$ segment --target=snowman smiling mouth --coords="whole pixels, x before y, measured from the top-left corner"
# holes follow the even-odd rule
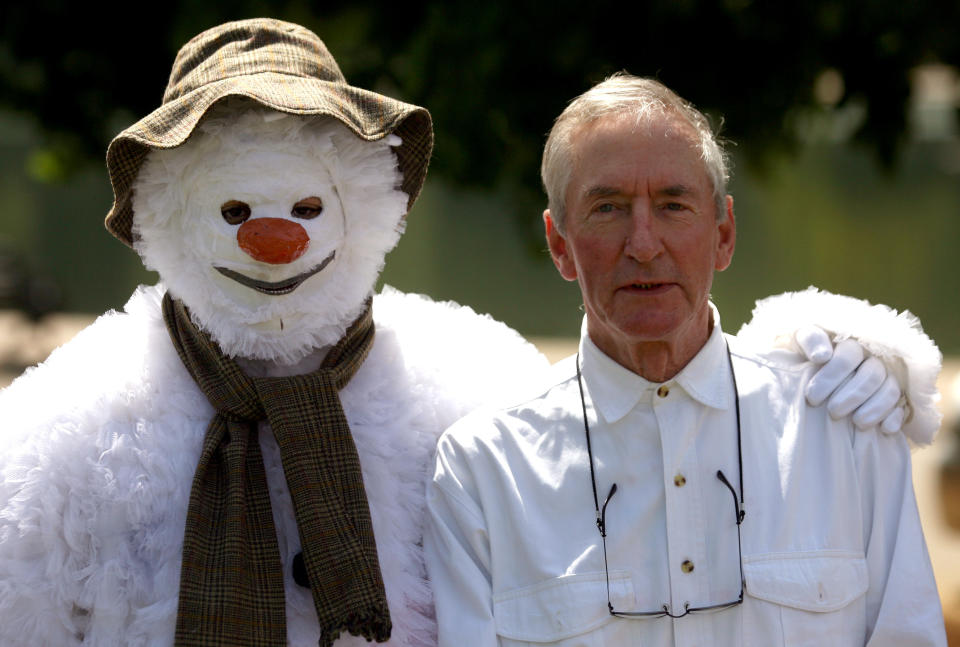
[[[303,273],[289,278],[274,282],[265,281],[252,278],[233,270],[214,265],[214,269],[223,275],[245,286],[267,295],[277,296],[291,293],[307,279],[323,270],[335,258],[335,250],[320,263]]]

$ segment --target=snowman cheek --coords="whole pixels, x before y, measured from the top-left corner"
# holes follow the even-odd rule
[[[279,218],[257,218],[243,223],[237,231],[237,242],[240,248],[253,259],[267,264],[285,264],[294,261],[305,253],[309,245],[309,236],[303,226],[298,223]]]

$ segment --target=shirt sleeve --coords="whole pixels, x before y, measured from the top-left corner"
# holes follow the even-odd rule
[[[480,647],[493,647],[499,644],[492,611],[492,590],[490,576],[490,552],[487,529],[482,510],[477,502],[471,473],[463,458],[465,451],[447,433],[439,442],[434,475],[427,485],[427,518],[424,539],[426,565],[434,593],[438,630],[438,647],[459,647],[466,643]]]
[[[929,556],[922,531],[912,482],[910,452],[903,434],[888,435],[875,432],[854,434],[854,446],[861,485],[862,513],[869,583],[866,602],[868,647],[947,646],[942,610]]]

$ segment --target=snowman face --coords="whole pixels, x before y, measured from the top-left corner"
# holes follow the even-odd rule
[[[322,273],[334,261],[345,240],[346,226],[343,209],[327,168],[317,158],[278,151],[257,150],[240,156],[219,155],[198,171],[193,181],[198,190],[191,201],[201,215],[181,221],[182,240],[190,242],[192,261],[207,265],[209,277],[223,297],[244,309],[266,307],[298,290],[310,291],[326,282]],[[284,169],[283,174],[266,182],[263,177],[263,167]],[[217,187],[207,191],[202,187]]]
[[[265,217],[249,220],[253,210],[248,202],[229,200],[221,206],[221,214],[229,224],[238,225],[237,240],[239,247],[255,260],[273,265],[289,264],[304,254],[309,248],[311,239],[305,228],[299,224],[281,218]],[[335,258],[335,249],[320,263],[299,275],[278,281],[258,280],[240,272],[228,269],[224,266],[214,265],[217,271],[241,284],[264,294],[281,295],[290,293],[307,279],[320,271]],[[323,201],[316,195],[297,202],[290,211],[294,218],[314,219],[323,213]]]
[[[313,349],[334,344],[363,309],[387,254],[400,237],[407,196],[397,189],[400,175],[390,146],[399,140],[364,142],[334,120],[286,116],[260,109],[243,111],[223,110],[206,119],[186,143],[175,149],[151,152],[141,169],[134,190],[134,229],[140,239],[135,246],[149,268],[157,270],[170,292],[187,305],[196,324],[207,331],[229,355],[294,362]]]

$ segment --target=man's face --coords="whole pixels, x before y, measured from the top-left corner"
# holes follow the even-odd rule
[[[700,156],[694,129],[674,115],[653,116],[638,126],[632,116],[606,117],[583,127],[573,135],[573,169],[566,191],[565,235],[556,230],[548,211],[544,214],[549,246],[555,263],[564,278],[578,281],[584,299],[589,336],[600,349],[627,368],[644,375],[642,356],[649,352],[666,354],[667,360],[685,364],[705,343],[712,325],[708,301],[714,271],[726,269],[734,252],[735,232],[731,198],[727,198],[727,212],[718,223],[712,186]]]

